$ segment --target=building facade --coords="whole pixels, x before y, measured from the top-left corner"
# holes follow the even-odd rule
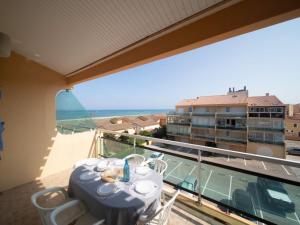
[[[184,100],[178,103],[174,112],[170,112],[167,117],[167,134],[169,139],[179,141],[208,146],[221,148],[256,154],[265,155],[282,158],[285,158],[284,130],[285,110],[285,105],[275,96],[270,95],[249,97],[246,88],[237,91],[230,89],[226,95],[197,97],[196,99],[190,99]]]
[[[287,116],[285,122],[285,136],[287,140],[289,140],[300,141],[300,104],[295,104],[297,105],[288,105],[287,108]]]

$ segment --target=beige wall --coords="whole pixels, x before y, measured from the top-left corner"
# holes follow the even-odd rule
[[[276,157],[281,158],[285,158],[285,146],[283,145],[278,145],[266,144],[262,143],[248,142],[246,153],[250,153],[262,155]]]
[[[84,141],[78,141],[83,144],[79,148],[76,136],[70,136],[63,140],[63,136],[56,133],[55,102],[55,97],[58,91],[66,87],[65,80],[63,76],[45,67],[31,61],[17,54],[13,53],[9,59],[0,58],[0,89],[2,92],[2,99],[0,99],[0,117],[5,123],[5,130],[3,135],[4,143],[3,159],[0,162],[0,191],[2,191],[16,186],[56,172],[71,167],[73,161],[89,154],[93,134],[82,134],[90,137]]]

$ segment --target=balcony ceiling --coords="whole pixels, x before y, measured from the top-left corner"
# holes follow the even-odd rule
[[[62,74],[67,75],[96,61],[110,55],[135,43],[176,23],[219,3],[224,0],[129,0],[113,0],[101,1],[93,0],[89,1],[75,0],[71,1],[37,0],[20,1],[18,0],[0,0],[0,31],[8,34],[12,39],[12,49],[16,52],[28,58],[46,66]]]

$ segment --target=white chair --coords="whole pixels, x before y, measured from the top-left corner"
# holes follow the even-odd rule
[[[158,173],[162,175],[163,175],[166,170],[168,166],[168,164],[164,161],[160,159],[156,159],[155,161],[154,170]]]
[[[57,208],[52,212],[50,217],[52,225],[70,225],[68,224],[77,225],[104,225],[104,219],[100,220],[91,215],[86,209],[86,208],[80,200],[73,200]]]
[[[136,165],[140,165],[145,161],[145,157],[141,155],[137,154],[132,154],[127,156],[123,159],[126,160],[126,159],[131,162],[133,161]]]
[[[153,213],[149,215],[150,214],[141,214],[138,221],[137,225],[166,225],[168,224],[168,220],[171,212],[172,207],[176,199],[180,192],[178,189],[174,194],[172,198],[162,206],[158,207],[158,209]]]
[[[97,158],[88,158],[86,159],[80,160],[76,162],[73,166],[73,169],[75,169],[83,165],[96,165],[99,161],[99,159]]]
[[[56,208],[70,200],[67,193],[64,188],[60,187],[53,187],[38,192],[34,194],[31,196],[31,200],[32,204],[36,207],[41,218],[42,224],[45,225],[52,225],[50,221],[50,213],[56,209]]]

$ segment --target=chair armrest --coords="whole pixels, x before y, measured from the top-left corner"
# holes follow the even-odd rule
[[[93,224],[94,225],[102,225],[103,224],[104,225],[105,220],[103,219]]]
[[[37,203],[37,199],[42,196],[46,194],[47,193],[49,193],[62,192],[66,198],[68,195],[66,191],[63,187],[51,187],[53,188],[48,188],[44,190],[40,191],[36,193],[31,196],[31,201],[33,205],[39,209],[46,211],[44,210],[49,211],[50,211],[56,208],[57,207],[50,208],[46,208],[42,207]]]
[[[156,211],[154,212],[156,213],[150,214],[141,214],[139,217],[138,221],[138,225],[146,224],[147,223],[154,219],[163,209],[163,207],[161,207]]]
[[[80,200],[74,200],[70,201],[56,208],[50,215],[50,220],[53,225],[57,225],[56,220],[57,215],[63,211],[70,208],[77,206],[77,205],[80,206],[81,202]],[[80,216],[85,213],[85,210],[81,212],[82,214],[77,215]]]

